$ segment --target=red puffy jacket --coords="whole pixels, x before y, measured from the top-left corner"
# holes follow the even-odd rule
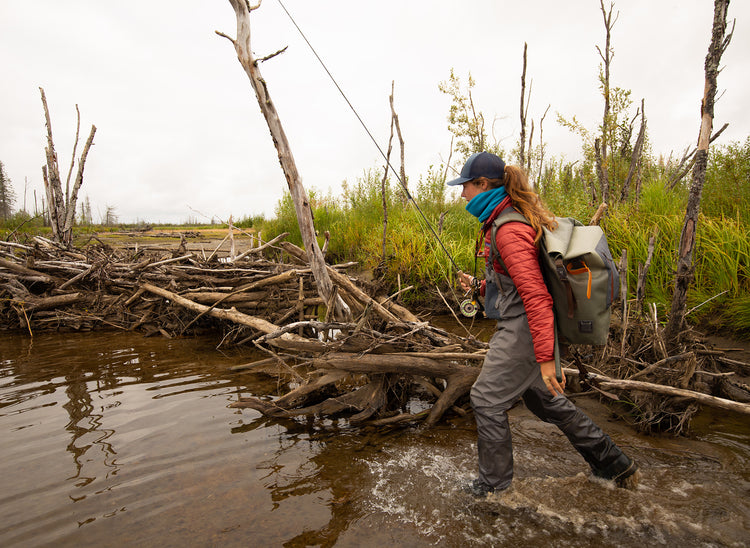
[[[500,226],[496,234],[496,247],[508,270],[507,274],[511,277],[520,295],[526,312],[533,341],[536,360],[540,363],[554,359],[554,325],[552,305],[553,301],[543,280],[539,262],[539,248],[533,243],[537,232],[530,226],[521,222],[509,221]],[[506,197],[494,210],[483,226],[484,240],[484,253],[485,261],[489,260],[492,223],[503,210],[511,206],[510,197]],[[506,273],[498,261],[494,261],[494,269],[500,273]],[[484,296],[486,281],[482,280],[481,293]]]

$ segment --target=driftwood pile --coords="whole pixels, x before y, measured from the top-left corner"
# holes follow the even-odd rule
[[[464,415],[471,411],[467,395],[478,373],[488,344],[470,337],[461,337],[427,323],[385,296],[377,296],[367,284],[346,274],[351,264],[326,267],[334,285],[334,297],[341,297],[351,312],[351,321],[333,321],[331,307],[320,298],[303,250],[280,237],[226,258],[188,250],[184,237],[178,249],[130,246],[113,248],[96,239],[79,248],[66,248],[38,236],[23,243],[0,241],[0,329],[30,333],[55,330],[121,329],[169,337],[207,332],[221,337],[220,345],[252,345],[268,357],[232,368],[273,375],[282,380],[278,393],[242,398],[232,406],[253,408],[270,417],[321,416],[347,416],[350,422],[378,425],[420,421],[429,426],[440,420],[446,412]],[[700,403],[750,415],[748,386],[733,379],[737,374],[750,374],[750,366],[707,346],[697,338],[670,353],[660,336],[659,322],[655,319],[628,325],[620,320],[613,322],[611,342],[607,349],[576,347],[569,354],[567,375],[579,376],[583,390],[622,402],[644,429],[682,431]]]
[[[349,419],[355,422],[375,417],[386,423],[420,418],[433,425],[472,386],[485,345],[477,340],[463,338],[430,325],[387,298],[370,296],[362,283],[345,274],[346,265],[327,266],[336,291],[352,312],[352,322],[331,321],[326,304],[317,294],[304,251],[280,237],[231,258],[186,251],[185,245],[170,253],[146,247],[113,248],[99,241],[74,249],[65,248],[39,236],[26,243],[0,242],[0,329],[29,332],[114,328],[172,337],[210,331],[221,334],[221,344],[252,344],[270,357],[236,369],[252,368],[284,377],[298,388],[275,400],[254,398],[236,404],[240,407],[253,407],[270,416],[290,416],[317,413],[326,415],[345,411],[357,413]],[[436,404],[414,413],[404,411],[416,387]],[[322,394],[335,394],[332,398],[320,400]],[[270,258],[285,256],[285,263]],[[454,408],[459,414],[467,409]]]
[[[589,378],[588,387],[609,399],[624,403],[624,409],[636,426],[645,431],[662,431],[681,433],[687,430],[691,419],[703,405],[750,415],[750,364],[729,356],[746,353],[743,348],[717,348],[710,344],[706,336],[689,327],[685,329],[677,341],[668,341],[663,324],[658,318],[656,304],[645,307],[648,312],[630,311],[622,304],[615,310],[607,348],[597,356],[589,353],[588,366],[582,356],[586,348],[572,348],[570,354],[571,363],[579,366],[572,373]],[[619,395],[609,393],[613,388]],[[622,390],[628,391],[624,397]]]

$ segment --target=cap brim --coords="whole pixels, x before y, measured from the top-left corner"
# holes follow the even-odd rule
[[[470,178],[463,177],[459,177],[446,183],[449,186],[454,186],[461,185],[467,182],[473,180]]]

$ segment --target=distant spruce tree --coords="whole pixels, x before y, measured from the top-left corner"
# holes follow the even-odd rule
[[[4,221],[10,219],[15,201],[15,194],[10,179],[6,174],[2,161],[0,161],[0,218]]]

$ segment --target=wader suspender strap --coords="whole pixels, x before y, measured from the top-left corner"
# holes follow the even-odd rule
[[[496,247],[495,243],[495,239],[497,228],[493,222],[491,234],[491,241],[489,258],[489,262],[494,278],[495,284],[502,295],[505,296],[505,292],[503,287],[500,281],[498,272],[494,268],[494,255],[497,254],[497,258],[500,262],[507,274],[507,270],[503,261]]]
[[[572,287],[569,281],[566,268],[561,257],[557,256],[554,260],[555,270],[566,291],[567,307],[567,316],[572,320],[576,309],[576,302]],[[495,220],[492,225],[491,242],[491,251],[495,252],[498,260],[505,272],[509,275],[507,268],[496,246],[496,233],[499,227],[496,223],[504,213],[501,213]],[[527,219],[521,214],[515,210],[507,214],[513,217],[502,221],[504,222],[513,221],[519,221],[530,225]],[[547,253],[543,238],[540,242],[541,249],[541,253]],[[493,267],[494,272],[494,262]]]
[[[510,277],[510,274],[496,246],[496,234],[499,227],[497,222],[504,214],[511,217],[503,220],[503,222],[514,221],[520,221],[530,226],[529,220],[519,212],[512,208],[508,208],[511,210],[507,213],[503,212],[492,222],[490,249],[490,264],[495,277],[496,283],[503,295],[505,294],[500,284],[498,274],[494,267],[494,260],[493,255],[496,254],[498,260],[506,274]],[[562,258],[558,257],[555,261],[555,267],[558,275],[565,285],[568,302],[568,315],[572,319],[575,306],[575,301],[563,262]],[[557,323],[553,309],[554,354],[556,380],[562,383],[562,374]],[[540,243],[542,247],[541,252],[546,253],[543,240]]]

